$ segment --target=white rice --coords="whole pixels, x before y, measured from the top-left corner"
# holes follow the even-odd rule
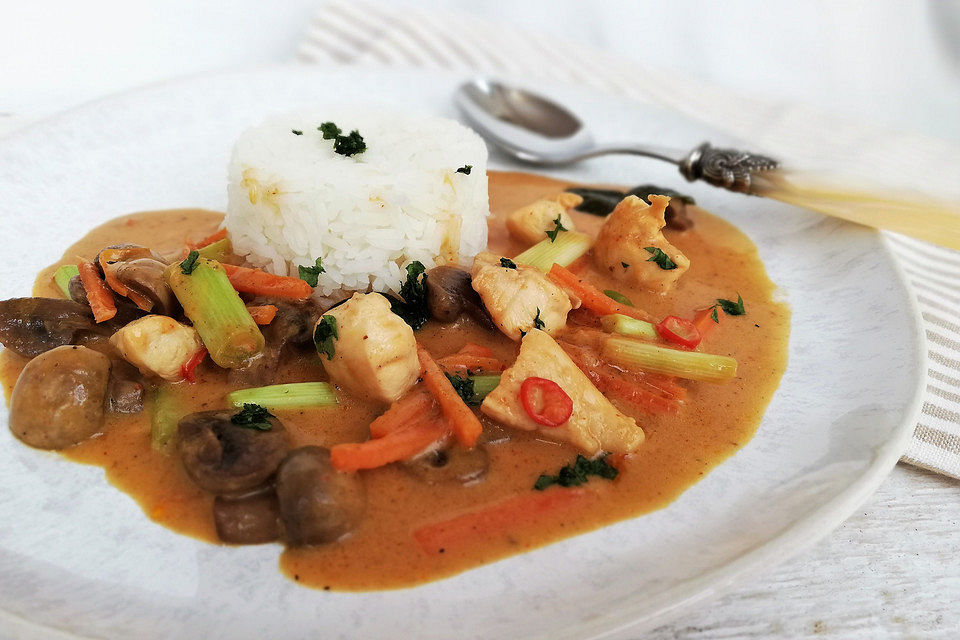
[[[255,265],[277,274],[298,275],[298,265],[312,266],[319,256],[326,271],[319,278],[317,294],[326,296],[344,290],[397,291],[404,278],[406,265],[417,259],[428,267],[443,264],[469,264],[475,254],[486,247],[488,206],[485,144],[474,132],[450,119],[379,111],[327,110],[277,115],[242,133],[235,144],[228,172],[228,208],[225,222],[236,252]],[[364,153],[348,157],[333,152],[333,140],[324,140],[317,126],[328,121],[336,122],[345,135],[356,128],[368,146]],[[465,165],[473,165],[469,176],[455,170]]]

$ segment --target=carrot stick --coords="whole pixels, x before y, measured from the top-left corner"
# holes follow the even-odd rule
[[[702,339],[707,338],[715,329],[719,324],[720,314],[716,307],[708,307],[708,308],[696,311],[692,322],[696,327],[700,333]],[[716,313],[717,320],[715,322],[712,315]]]
[[[226,264],[222,264],[233,288],[242,293],[286,299],[303,300],[309,298],[313,291],[312,287],[304,281],[296,278],[271,274],[261,270]]]
[[[473,355],[483,357],[494,357],[494,354],[492,350],[485,346],[473,343],[468,343],[456,353],[461,354]]]
[[[352,471],[375,468],[411,457],[423,451],[446,435],[448,431],[443,420],[434,414],[426,416],[382,437],[362,443],[346,443],[333,446],[330,451],[332,464],[337,470]]]
[[[545,516],[565,511],[585,501],[592,493],[583,489],[557,489],[525,494],[443,521],[424,526],[414,531],[413,536],[427,554],[438,554],[459,547],[465,547],[526,525],[534,524]]]
[[[271,305],[262,305],[258,306],[248,306],[247,309],[251,316],[258,325],[267,325],[272,322],[278,310],[277,306]]]
[[[88,261],[82,260],[77,263],[79,275],[87,296],[94,318],[97,323],[103,322],[112,318],[116,315],[117,309],[111,292],[99,275],[92,263]]]
[[[554,264],[548,274],[555,282],[572,293],[580,299],[582,306],[600,315],[606,315],[618,313],[646,321],[652,321],[652,316],[640,309],[619,303],[611,298],[595,287],[586,282],[575,274],[558,264]]]
[[[408,423],[435,406],[435,400],[425,389],[417,388],[417,389],[393,403],[386,412],[372,421],[369,427],[371,438],[380,438],[403,427]]]
[[[505,367],[502,362],[495,358],[478,356],[469,354],[458,353],[441,358],[436,361],[438,365],[446,371],[451,373],[484,371],[485,372],[498,372],[503,371]]]
[[[454,389],[449,380],[429,353],[422,347],[418,345],[417,351],[425,386],[437,400],[444,415],[447,419],[457,440],[466,447],[473,447],[476,443],[482,430],[482,425],[474,414],[464,402]]]
[[[638,385],[629,382],[613,375],[604,376],[601,390],[638,407],[651,414],[675,413],[679,410],[679,402],[665,398]]]
[[[187,245],[190,249],[199,249],[207,246],[226,237],[227,229],[222,228],[198,242],[196,243],[192,243],[188,242]]]

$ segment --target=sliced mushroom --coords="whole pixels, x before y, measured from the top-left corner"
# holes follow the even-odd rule
[[[78,443],[96,434],[101,430],[110,369],[110,359],[98,352],[81,346],[60,346],[36,357],[25,366],[16,383],[11,399],[9,426],[13,434],[28,445],[44,449],[62,449]]]
[[[465,311],[483,326],[491,330],[495,328],[479,296],[472,287],[470,274],[464,270],[448,266],[441,266],[428,270],[426,279],[427,301],[431,317],[438,321],[447,323],[455,321]]]
[[[22,356],[33,358],[56,347],[77,343],[84,335],[101,331],[94,322],[90,308],[70,300],[51,298],[16,298],[0,301],[0,343]]]
[[[262,485],[275,471],[289,449],[286,433],[281,423],[274,418],[269,418],[270,430],[262,430],[235,425],[230,419],[236,412],[227,410],[200,412],[188,415],[181,419],[178,425],[178,439],[177,448],[186,472],[197,485],[206,490],[218,494],[235,494],[245,492]]]
[[[180,309],[180,305],[169,286],[163,278],[163,272],[168,267],[165,263],[153,258],[139,258],[123,262],[116,265],[115,274],[117,279],[130,293],[130,298],[134,300],[147,301],[149,305],[145,310],[162,315],[172,316],[178,313]]]
[[[321,313],[320,309],[313,300],[294,302],[269,298],[257,298],[248,303],[252,305],[272,304],[279,309],[271,323],[261,328],[265,341],[265,348],[263,353],[252,359],[243,367],[229,370],[228,378],[231,383],[249,386],[256,386],[270,383],[285,349],[308,346],[314,350],[312,337],[314,326]]]
[[[146,313],[127,298],[114,294],[114,300],[117,311],[115,316],[110,320],[96,326],[105,332],[110,333],[127,324],[143,316]],[[68,282],[68,290],[71,299],[89,309],[89,303],[85,289],[79,276],[75,276]]]
[[[216,497],[213,504],[213,516],[218,537],[224,542],[235,544],[260,544],[278,540],[281,536],[282,527],[277,496],[272,487],[267,487],[237,498],[220,496]]]
[[[428,484],[436,484],[457,482],[465,485],[477,483],[484,477],[489,467],[489,457],[485,449],[481,446],[476,446],[470,450],[457,446],[442,448],[428,451],[404,463],[404,467],[412,474]]]
[[[288,543],[295,546],[321,544],[337,541],[352,532],[360,522],[366,509],[366,496],[363,485],[356,474],[339,471],[331,465],[329,450],[320,447],[309,446],[293,450],[282,463],[277,473],[276,488],[282,518]]]

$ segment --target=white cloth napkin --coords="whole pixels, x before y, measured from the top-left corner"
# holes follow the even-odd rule
[[[296,53],[300,61],[324,65],[407,66],[464,73],[534,77],[577,84],[643,102],[667,106],[798,165],[842,171],[853,178],[867,178],[882,184],[918,188],[947,198],[960,199],[960,148],[936,139],[877,130],[866,125],[838,120],[801,106],[767,102],[637,65],[547,34],[540,34],[486,21],[467,14],[412,7],[386,6],[353,1],[336,1],[322,6]],[[903,461],[960,479],[960,253],[894,234],[885,234],[912,284],[923,313],[930,360],[923,411]]]

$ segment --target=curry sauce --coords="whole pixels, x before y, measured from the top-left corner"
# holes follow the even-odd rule
[[[642,448],[619,463],[620,474],[613,482],[596,478],[584,486],[566,508],[506,527],[486,538],[428,553],[411,535],[417,528],[530,492],[540,473],[554,473],[577,456],[575,447],[538,438],[535,433],[505,429],[481,417],[490,464],[483,481],[473,484],[427,484],[397,464],[361,472],[368,499],[366,517],[349,538],[325,546],[283,549],[280,570],[299,583],[323,589],[364,590],[406,587],[448,576],[482,564],[663,507],[751,439],[786,367],[790,313],[779,301],[752,242],[735,227],[691,205],[692,230],[665,232],[668,239],[691,260],[691,267],[676,289],[664,297],[636,290],[588,267],[582,275],[600,289],[617,289],[654,316],[687,316],[719,299],[741,294],[748,308],[745,317],[727,317],[703,344],[706,352],[734,356],[739,364],[737,379],[723,385],[686,381],[687,399],[677,414],[650,416],[622,404],[617,407],[634,417],[647,435]],[[140,414],[107,414],[103,434],[62,452],[70,460],[104,467],[109,482],[135,499],[148,517],[174,531],[219,544],[212,517],[213,496],[198,488],[187,476],[175,452],[166,455],[150,448],[150,401]],[[94,229],[65,252],[63,261],[40,272],[34,288],[34,296],[62,297],[51,277],[57,266],[95,255],[102,247],[120,242],[140,243],[163,253],[182,249],[185,238],[207,236],[221,223],[222,214],[197,209],[140,213],[120,217]],[[273,411],[287,428],[293,446],[362,442],[369,437],[368,424],[386,408],[339,392],[340,405],[325,408]],[[555,195],[568,184],[529,174],[490,172],[489,250],[510,257],[527,248],[509,237],[504,222],[507,213],[536,199]],[[506,363],[515,360],[519,345],[502,335],[486,330],[465,315],[452,324],[429,323],[415,335],[436,358],[453,353],[469,342],[484,344]],[[226,372],[206,362],[197,369],[197,383],[174,386],[183,413],[226,407],[223,395],[239,387],[228,383]],[[317,353],[284,359],[272,383],[329,380]],[[27,360],[5,349],[0,355],[0,371],[7,397]],[[595,236],[605,218],[573,211],[578,230]],[[556,487],[548,492],[573,491]]]

